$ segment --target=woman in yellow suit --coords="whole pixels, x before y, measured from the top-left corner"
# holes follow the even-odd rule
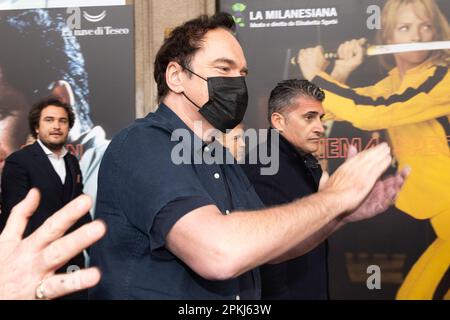
[[[363,62],[365,39],[347,41],[338,47],[338,58],[330,75],[324,72],[329,62],[324,57],[322,46],[299,50],[298,61],[303,75],[326,91],[326,97],[323,104],[330,119],[350,121],[355,127],[366,130],[375,130],[386,129],[400,170],[406,166],[410,166],[412,171],[396,201],[396,207],[418,219],[429,219],[438,237],[423,254],[410,271],[397,294],[397,299],[432,299],[450,265],[450,162],[449,140],[450,94],[449,50],[403,52],[387,56],[382,65],[390,67],[388,76],[372,86],[361,88],[350,88],[344,84],[349,75]],[[377,36],[379,44],[390,44],[450,40],[450,29],[447,20],[433,0],[388,0],[383,8],[381,20],[382,27]],[[446,293],[444,299],[450,299],[449,283],[445,286]]]

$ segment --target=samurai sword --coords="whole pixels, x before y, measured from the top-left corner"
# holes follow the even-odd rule
[[[441,50],[450,50],[450,41],[433,41],[431,42],[421,42],[407,43],[397,44],[375,45],[370,45],[365,48],[365,55],[370,56],[399,53],[406,52],[418,51]],[[324,55],[326,59],[333,60],[339,59],[338,53],[334,52],[325,52]],[[291,64],[295,65],[297,64],[296,57],[291,57]]]

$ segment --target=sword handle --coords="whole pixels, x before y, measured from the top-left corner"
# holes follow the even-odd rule
[[[330,60],[337,60],[339,58],[337,52],[325,52],[324,55],[325,59]],[[291,66],[292,65],[298,65],[297,56],[295,56],[290,59]]]
[[[324,55],[325,59],[330,60],[335,60],[339,59],[337,52],[325,52]],[[291,58],[290,61],[292,65],[298,65],[297,56],[295,56]],[[369,44],[367,43],[365,45],[364,43],[365,56],[367,53],[367,49],[369,46]]]

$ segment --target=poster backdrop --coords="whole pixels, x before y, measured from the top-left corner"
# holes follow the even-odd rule
[[[325,52],[335,52],[340,44],[348,40],[365,37],[369,43],[375,43],[375,35],[379,27],[376,13],[380,13],[386,1],[370,0],[304,0],[288,1],[252,0],[242,1],[220,0],[220,9],[233,15],[237,24],[237,36],[244,49],[250,73],[247,80],[250,99],[245,121],[247,127],[256,128],[267,128],[267,103],[270,91],[280,80],[303,76],[295,62],[300,49],[323,45]],[[428,219],[419,220],[393,207],[385,213],[369,221],[361,222],[346,226],[329,239],[329,273],[331,299],[393,299],[410,269],[436,237]],[[389,136],[385,130],[365,131],[357,129],[348,122],[334,122],[328,129],[321,157],[326,168],[332,173],[345,157],[345,147],[350,141],[362,149],[381,141],[389,141]],[[366,57],[362,65],[353,72],[346,83],[351,87],[362,87],[374,84],[387,75],[387,70],[382,68],[377,57]],[[368,288],[367,281],[374,271],[368,266],[379,266],[381,273],[381,288]],[[448,20],[450,19],[450,2],[437,0],[437,3]],[[437,192],[441,194],[440,201],[447,201],[443,207],[449,215],[448,196],[448,188],[440,188]],[[448,277],[440,283],[440,298],[450,286]],[[396,169],[395,163],[389,171],[394,173]],[[327,72],[334,66],[332,62]],[[447,148],[447,157],[444,161],[449,161]]]
[[[134,87],[134,39],[133,6],[103,6],[101,7],[86,7],[47,9],[11,10],[0,11],[0,37],[2,44],[0,56],[0,168],[3,167],[5,157],[26,143],[29,134],[27,115],[30,106],[37,100],[50,94],[57,94],[72,104],[76,115],[76,123],[69,136],[69,148],[80,160],[86,192],[95,198],[98,167],[102,156],[111,137],[135,118]]]

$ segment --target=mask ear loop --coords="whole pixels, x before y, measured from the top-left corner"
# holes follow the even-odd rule
[[[207,82],[207,81],[208,80],[203,77],[194,72],[188,68],[183,66],[182,67],[191,73]]]
[[[189,98],[184,92],[184,90],[182,93],[185,98],[189,101],[196,107],[199,109],[201,109],[201,107],[200,107]]]
[[[202,79],[207,82],[207,79],[206,79],[194,72],[188,68],[184,66],[182,66],[182,68],[188,71],[198,77]],[[199,106],[190,99],[184,92],[184,90],[182,93],[185,98],[189,101],[196,107],[199,109],[201,109],[201,107]]]

